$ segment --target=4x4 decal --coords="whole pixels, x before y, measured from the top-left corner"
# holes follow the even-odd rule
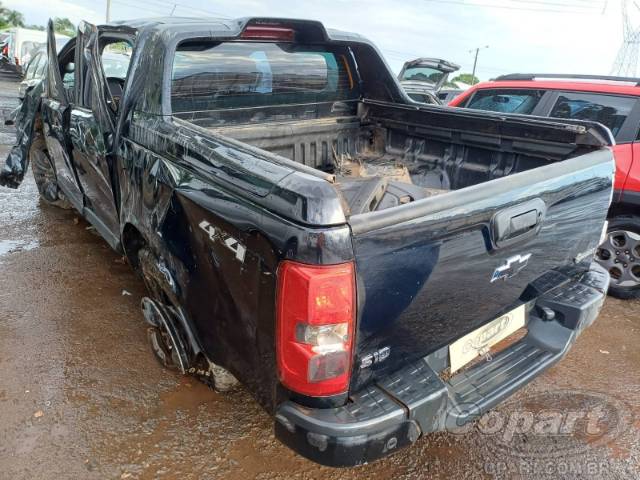
[[[199,227],[208,234],[209,237],[212,242],[219,241],[235,254],[235,258],[242,263],[244,262],[246,251],[246,247],[237,240],[224,232],[220,229],[215,227],[205,220],[199,223]]]

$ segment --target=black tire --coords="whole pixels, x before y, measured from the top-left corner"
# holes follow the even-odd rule
[[[46,144],[42,136],[38,136],[32,143],[29,153],[29,158],[36,185],[40,194],[41,199],[46,203],[64,209],[71,209],[72,206],[58,187],[56,174],[52,160],[49,155]]]
[[[640,298],[640,217],[633,215],[620,215],[609,220],[607,238],[599,248],[595,257],[599,264],[609,271],[611,279],[608,293],[612,296],[621,299],[631,299]]]

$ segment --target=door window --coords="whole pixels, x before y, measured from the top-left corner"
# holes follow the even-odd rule
[[[122,80],[126,78],[131,57],[132,49],[131,45],[127,42],[123,41],[115,41],[117,42],[110,43],[103,49],[101,57],[104,72],[106,78],[116,78]]]
[[[75,80],[75,65],[73,61],[69,61],[62,64],[61,67],[62,79],[63,87],[67,94],[67,97],[71,103],[74,101],[75,93],[74,94]]]
[[[65,92],[67,100],[71,103],[75,103],[75,87],[76,83],[75,74],[76,67],[75,62],[75,44],[74,47],[64,52],[63,57],[59,60],[60,73],[62,81],[62,86]]]
[[[544,90],[506,89],[488,89],[484,90],[478,90],[469,101],[465,108],[505,113],[526,114],[531,114],[540,101],[544,94]]]
[[[42,79],[46,76],[47,60],[47,56],[45,53],[41,53],[39,56],[38,64],[34,73],[34,78],[38,79]]]
[[[550,116],[557,118],[588,120],[598,122],[608,127],[615,137],[618,133],[634,105],[636,101],[634,98],[611,95],[606,95],[591,93],[561,92],[558,99],[552,109]]]
[[[38,70],[42,56],[41,54],[38,54],[32,58],[26,70],[24,79],[28,80],[36,78],[36,73]]]

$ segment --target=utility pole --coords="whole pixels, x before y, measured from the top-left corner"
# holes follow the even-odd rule
[[[106,0],[106,22],[107,24],[110,20],[111,1],[112,0]]]
[[[470,50],[469,53],[472,53],[475,49],[475,54],[473,67],[472,78],[472,84],[475,84],[475,76],[478,58],[479,52],[482,49],[486,49],[490,47],[487,44],[486,46],[480,47],[475,48],[474,50]]]

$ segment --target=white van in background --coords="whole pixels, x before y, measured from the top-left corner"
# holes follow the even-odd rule
[[[45,30],[37,30],[15,27],[4,31],[2,34],[9,34],[3,41],[4,44],[0,53],[5,60],[10,64],[16,67],[18,73],[22,73],[23,69],[30,61],[32,54],[36,49],[46,47],[47,39]],[[70,38],[63,35],[56,35],[56,43],[59,50]]]

